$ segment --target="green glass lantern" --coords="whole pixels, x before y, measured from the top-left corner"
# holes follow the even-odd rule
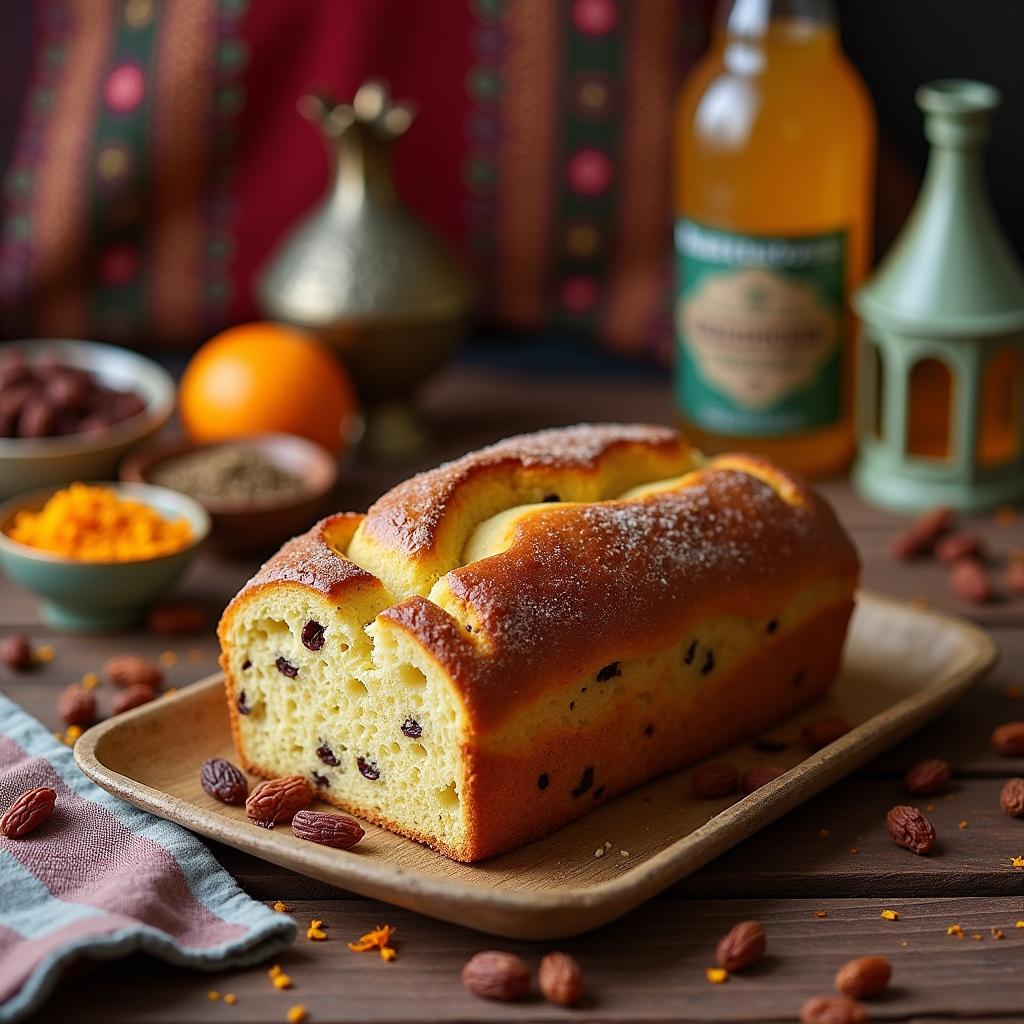
[[[854,483],[868,500],[897,510],[914,511],[941,504],[972,513],[1024,497],[1024,384],[1024,272],[995,219],[984,182],[983,153],[991,116],[1000,101],[998,90],[984,83],[945,79],[920,87],[915,98],[925,117],[925,134],[932,148],[921,192],[904,228],[870,280],[853,298],[861,323],[859,342],[858,420],[859,456],[854,468]]]

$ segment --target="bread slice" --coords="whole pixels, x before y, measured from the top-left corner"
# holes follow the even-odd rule
[[[535,839],[631,786],[696,760],[768,727],[824,693],[835,678],[858,576],[857,554],[826,504],[798,480],[754,456],[734,455],[702,460],[672,429],[609,424],[553,430],[511,439],[410,479],[383,496],[365,515],[336,514],[285,545],[230,602],[219,628],[231,721],[240,757],[248,771],[267,776],[300,774],[312,779],[323,799],[463,861],[476,861]]]

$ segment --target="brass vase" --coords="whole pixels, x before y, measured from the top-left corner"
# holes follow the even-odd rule
[[[386,83],[372,79],[360,87],[351,103],[337,102],[327,95],[304,96],[298,110],[320,130],[331,165],[331,181],[324,199],[290,232],[270,260],[258,284],[258,297],[267,316],[314,330],[352,372],[366,407],[366,447],[373,456],[402,459],[415,455],[426,444],[427,432],[411,404],[412,391],[421,380],[453,353],[466,331],[476,295],[475,283],[447,245],[400,201],[395,192],[392,174],[392,143],[407,131],[415,114],[409,103],[392,103]]]

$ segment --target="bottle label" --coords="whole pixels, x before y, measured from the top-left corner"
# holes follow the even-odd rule
[[[833,424],[840,416],[846,234],[842,231],[800,236],[747,236],[710,228],[687,219],[680,219],[675,232],[678,272],[676,326],[678,343],[675,374],[676,401],[688,420],[707,430],[724,434],[763,436],[792,434]]]

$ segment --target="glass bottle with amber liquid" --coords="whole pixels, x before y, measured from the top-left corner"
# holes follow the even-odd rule
[[[853,455],[852,394],[853,325],[847,298],[866,274],[869,261],[876,129],[873,108],[861,80],[840,49],[831,0],[733,0],[720,11],[712,45],[684,84],[676,112],[676,249],[677,261],[675,381],[676,408],[689,438],[705,451],[753,450],[812,477],[840,471]]]

